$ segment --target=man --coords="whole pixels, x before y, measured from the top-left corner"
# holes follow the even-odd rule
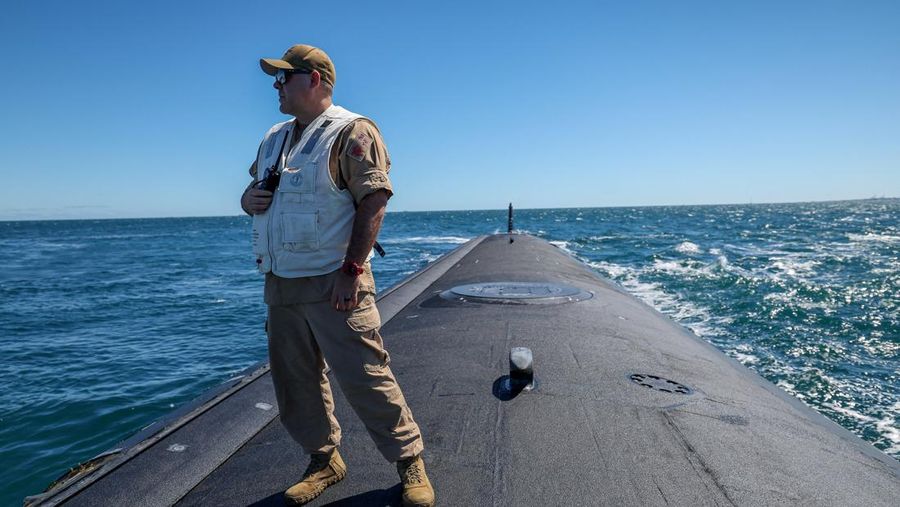
[[[295,119],[274,125],[265,135],[250,171],[254,179],[241,198],[242,208],[254,217],[253,244],[259,270],[266,274],[264,295],[268,310],[269,361],[282,423],[311,459],[301,481],[285,491],[285,501],[296,506],[308,502],[346,475],[346,467],[338,451],[341,429],[333,414],[334,405],[325,361],[386,460],[396,463],[403,487],[403,505],[429,506],[434,504],[434,491],[424,470],[422,437],[389,366],[389,357],[379,333],[380,319],[374,300],[375,288],[369,260],[392,190],[387,176],[391,161],[374,122],[331,103],[336,71],[329,57],[320,49],[305,45],[294,45],[279,59],[260,59],[261,70],[274,77],[281,111]]]

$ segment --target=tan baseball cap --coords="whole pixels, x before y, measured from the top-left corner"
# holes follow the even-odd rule
[[[335,68],[329,56],[322,49],[307,45],[299,44],[291,47],[284,54],[281,59],[274,59],[266,58],[260,59],[260,65],[265,74],[274,75],[279,69],[296,70],[318,71],[324,81],[333,86],[335,85]]]

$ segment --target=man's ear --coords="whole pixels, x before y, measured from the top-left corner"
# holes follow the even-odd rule
[[[312,89],[318,87],[321,83],[321,75],[319,71],[313,70],[310,74],[310,88]]]

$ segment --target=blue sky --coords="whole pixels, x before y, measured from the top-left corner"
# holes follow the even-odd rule
[[[696,2],[339,2],[76,2],[15,0],[5,4],[0,22],[0,104],[3,118],[0,127],[0,219],[222,215],[240,214],[238,199],[261,136],[271,124],[282,120],[271,78],[258,70],[258,57],[279,57],[288,46],[300,42],[320,46],[332,56],[337,68],[336,103],[377,120],[393,158],[391,210],[472,209],[501,208],[511,201],[521,208],[803,201],[900,195],[900,2]]]

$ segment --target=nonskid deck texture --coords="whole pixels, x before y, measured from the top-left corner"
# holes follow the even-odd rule
[[[379,304],[386,321],[383,332],[394,370],[426,442],[425,459],[440,505],[760,505],[783,504],[848,505],[895,505],[900,495],[900,463],[820,415],[607,281],[547,242],[528,236],[497,235],[475,240],[383,296]],[[281,493],[301,476],[307,459],[279,424],[274,403],[269,375],[262,373],[182,426],[121,463],[74,495],[76,484],[61,498],[74,505],[281,505]],[[399,482],[393,465],[385,462],[341,394],[336,394],[336,414],[343,427],[342,451],[349,476],[309,505],[399,505]],[[497,282],[547,282],[582,289],[581,297],[559,304],[504,304],[464,301],[442,292],[462,285]],[[503,390],[512,346],[532,349],[537,388],[514,395]]]

